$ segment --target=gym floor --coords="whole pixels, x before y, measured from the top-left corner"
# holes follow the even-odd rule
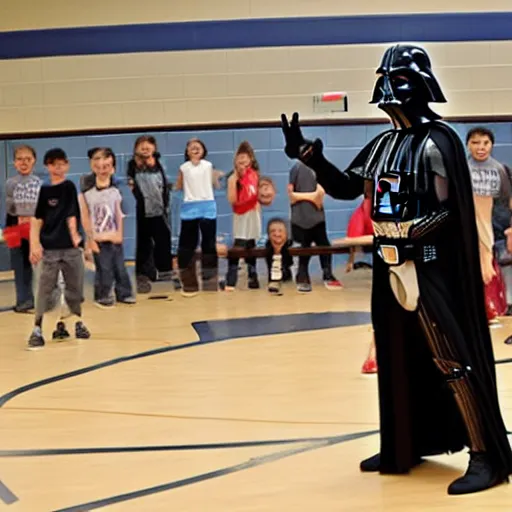
[[[85,320],[93,335],[89,341],[50,342],[55,318],[47,318],[45,329],[48,345],[42,352],[25,351],[33,317],[9,312],[0,313],[0,441],[0,510],[37,512],[105,510],[120,511],[333,511],[459,511],[510,510],[512,487],[507,484],[478,495],[451,498],[445,493],[449,483],[466,470],[467,454],[434,457],[407,476],[361,475],[358,462],[379,450],[377,378],[359,373],[371,340],[369,305],[371,273],[363,269],[343,277],[345,289],[328,292],[318,280],[311,294],[298,294],[292,283],[286,286],[282,297],[269,297],[265,289],[248,291],[242,276],[238,291],[202,294],[194,298],[184,298],[167,283],[159,283],[154,293],[169,293],[169,300],[151,300],[141,295],[136,306],[117,306],[109,311],[97,309],[89,299],[84,306]],[[512,348],[502,343],[512,330],[511,319],[503,319],[501,326],[492,329],[496,357],[501,403],[507,425],[512,429]],[[12,282],[0,283],[1,306],[12,300]]]

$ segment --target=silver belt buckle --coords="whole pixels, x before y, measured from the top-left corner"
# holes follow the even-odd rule
[[[393,245],[379,245],[379,253],[384,262],[390,265],[395,265],[399,263],[399,255],[398,248]]]

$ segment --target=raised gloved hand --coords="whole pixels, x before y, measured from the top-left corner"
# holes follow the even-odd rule
[[[297,158],[306,162],[314,153],[321,153],[323,146],[321,141],[317,138],[314,142],[304,138],[299,123],[299,114],[295,112],[290,123],[286,115],[282,113],[281,118],[282,129],[285,139],[285,152],[288,157],[293,159]]]

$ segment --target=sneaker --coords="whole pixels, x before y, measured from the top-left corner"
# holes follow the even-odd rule
[[[361,373],[366,374],[374,374],[378,373],[378,369],[376,359],[372,358],[368,358],[364,363],[362,367]]]
[[[282,296],[283,294],[281,287],[281,283],[277,281],[278,282],[274,281],[275,282],[269,282],[268,287],[268,292],[273,295],[278,296]]]
[[[248,280],[248,288],[251,289],[259,289],[260,287],[258,276],[255,274],[254,274],[250,276]]]
[[[131,305],[136,304],[136,298],[132,296],[131,296],[118,300],[119,303]]]
[[[172,271],[168,271],[162,272],[157,271],[157,276],[156,280],[159,281],[171,281],[173,278],[173,273]]]
[[[151,292],[152,287],[149,278],[146,276],[139,275],[136,278],[137,293],[142,294],[147,294]]]
[[[174,273],[172,278],[171,280],[173,284],[175,290],[177,291],[181,289],[181,282],[179,278],[179,276]]]
[[[325,287],[329,290],[339,290],[343,288],[343,284],[338,280],[331,274],[332,275],[326,275],[323,280]]]
[[[81,320],[75,323],[75,337],[78,339],[89,339],[91,336],[90,332]]]
[[[71,336],[70,335],[66,328],[65,324],[63,321],[59,321],[56,326],[56,330],[52,332],[52,339],[55,340],[62,340],[67,339]]]
[[[38,350],[44,348],[45,344],[45,341],[40,328],[36,327],[31,334],[30,337],[28,341],[27,350]]]
[[[181,295],[186,298],[191,298],[197,296],[199,292],[197,291],[186,291],[183,289],[181,289]]]
[[[309,283],[297,283],[297,291],[301,293],[307,293],[312,291],[312,285]]]
[[[14,312],[22,314],[29,314],[34,312],[34,304],[31,302],[26,302],[21,304],[17,305],[13,308]]]
[[[103,299],[99,299],[94,302],[95,306],[101,309],[110,309],[114,307],[115,306],[115,302],[114,298],[108,297],[110,298]]]

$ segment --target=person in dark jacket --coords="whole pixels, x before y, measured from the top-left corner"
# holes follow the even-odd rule
[[[170,280],[172,276],[171,231],[168,218],[169,212],[169,191],[170,187],[160,160],[156,139],[152,136],[144,135],[137,138],[134,145],[134,157],[129,161],[127,170],[128,184],[132,191],[136,201],[136,276],[138,293],[149,293],[151,289],[151,282],[159,280]]]

